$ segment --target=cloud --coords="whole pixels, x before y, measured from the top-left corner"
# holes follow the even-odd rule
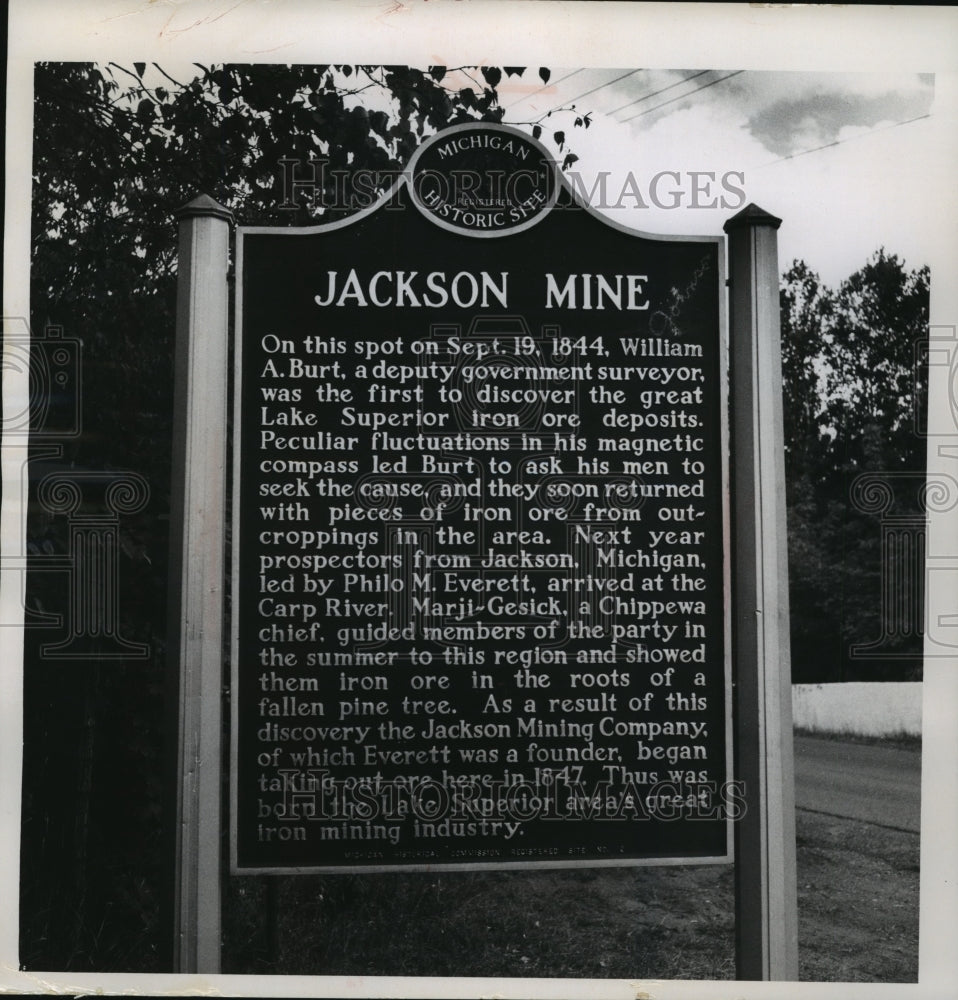
[[[783,268],[794,257],[804,259],[829,282],[836,283],[857,270],[880,245],[917,266],[933,258],[938,248],[925,221],[935,215],[935,204],[951,197],[951,180],[941,166],[954,161],[937,147],[950,133],[947,118],[931,111],[935,80],[923,75],[754,72],[749,70],[688,97],[671,100],[734,70],[710,71],[675,88],[695,70],[639,73],[580,100],[577,114],[593,110],[591,128],[575,128],[566,117],[553,115],[550,126],[559,118],[586,190],[592,190],[601,172],[608,172],[609,207],[603,213],[621,223],[646,232],[692,235],[717,234],[738,205],[724,195],[723,179],[733,171],[746,200],[785,219],[778,237]],[[681,176],[667,187],[684,191],[682,203],[673,210],[656,206],[647,193],[659,171],[674,171]],[[691,172],[713,173],[712,191],[720,197],[715,207],[691,206]],[[568,80],[570,98],[611,80],[623,70],[584,73]],[[634,178],[648,208],[625,196],[616,209],[616,196],[627,177]],[[665,92],[611,115],[628,100],[671,87]],[[631,114],[672,100],[671,104],[624,122]]]
[[[780,157],[831,143],[848,127],[871,128],[880,122],[909,120],[929,112],[935,90],[931,74],[903,74],[743,71],[728,68],[704,70],[642,70],[623,76],[623,70],[588,71],[574,76],[547,98],[550,110],[575,101],[578,114],[590,111],[596,116],[609,116],[637,131],[655,131],[660,123],[691,109],[703,109],[711,114],[742,123],[770,154]]]
[[[930,87],[917,91],[890,90],[873,96],[837,89],[778,100],[751,114],[748,119],[748,129],[771,153],[786,157],[802,150],[825,145],[838,139],[848,129],[868,129],[883,123],[907,120],[929,112],[933,95]]]

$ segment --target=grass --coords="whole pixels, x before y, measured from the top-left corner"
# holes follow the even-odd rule
[[[873,982],[917,982],[919,883],[919,835],[878,827],[868,823],[798,812],[798,884],[800,961],[803,980]]]
[[[665,976],[672,978],[707,978],[724,967],[723,979],[733,975],[732,963],[724,958],[732,949],[730,869],[693,869],[589,869],[555,872],[504,872],[281,878],[277,887],[280,902],[275,954],[261,953],[234,971],[302,972],[327,975],[510,976],[613,978]],[[670,948],[670,939],[680,932],[686,939],[681,949]],[[251,884],[239,891],[256,893]]]
[[[853,733],[846,731],[816,731],[796,727],[794,733],[796,737],[839,741],[867,745],[879,746],[916,752],[920,752],[922,748],[922,737],[902,731],[882,736],[872,736]]]
[[[224,972],[252,974],[371,975],[655,979],[734,979],[734,870],[729,866],[677,866],[673,867],[507,872],[448,872],[226,879],[224,894]],[[807,981],[915,982],[917,974],[919,838],[916,834],[799,810],[797,814],[797,849],[800,976]],[[87,871],[80,907],[67,891],[26,894],[21,956],[27,968],[81,971],[163,971],[167,925],[158,918],[158,874],[98,849],[98,864]],[[911,738],[902,748],[915,751],[921,746]]]
[[[228,889],[224,971],[243,973],[288,973],[322,975],[369,975],[663,979],[735,979],[733,868],[724,866],[678,866],[665,868],[584,869],[546,872],[490,872],[278,877],[271,889],[263,878],[233,879]],[[813,981],[915,982],[917,975],[918,919],[918,835],[879,828],[865,823],[799,812],[797,819],[800,978]]]

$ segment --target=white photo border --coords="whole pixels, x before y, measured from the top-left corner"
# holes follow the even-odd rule
[[[137,58],[176,61],[309,63],[331,61],[421,65],[462,64],[909,72],[935,73],[935,115],[939,120],[942,175],[958,177],[958,10],[946,7],[538,2],[490,0],[356,0],[325,4],[294,0],[252,4],[234,0],[187,0],[163,4],[138,0],[11,0],[9,11],[3,316],[29,316],[29,288],[33,67],[36,61],[82,61]],[[934,1000],[958,982],[954,929],[958,920],[958,646],[925,641],[919,976],[918,984],[795,984],[590,980],[129,975],[17,972],[21,750],[22,746],[22,631],[15,626],[20,600],[20,573],[5,566],[0,581],[0,620],[13,626],[0,628],[0,830],[6,856],[0,874],[0,990],[12,992],[181,993],[272,996],[563,997],[847,997]],[[956,328],[958,316],[958,200],[951,186],[940,192],[940,212],[914,222],[927,236],[932,328]],[[26,441],[2,442],[3,497],[0,534],[5,551],[22,551],[25,518],[18,479],[26,457]],[[953,473],[953,460],[939,443],[954,434],[948,370],[932,369],[929,398],[929,473]],[[929,552],[946,567],[958,559],[958,517],[932,513],[929,525]],[[28,392],[26,375],[3,365],[4,418],[21,411]],[[955,607],[958,592],[953,574],[944,574],[952,593],[939,606]]]

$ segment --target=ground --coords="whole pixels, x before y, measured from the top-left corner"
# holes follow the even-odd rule
[[[318,877],[232,879],[227,908],[224,972],[271,972],[332,975],[505,976],[596,978],[735,979],[733,869],[729,866],[686,866],[662,868],[591,869],[547,872],[429,873]],[[917,981],[919,835],[798,810],[797,823],[800,979],[815,981],[913,982]]]

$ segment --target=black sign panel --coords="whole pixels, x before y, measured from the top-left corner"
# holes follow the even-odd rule
[[[740,801],[728,780],[725,379],[722,239],[651,239],[612,225],[583,205],[537,143],[503,126],[460,126],[431,139],[387,197],[344,223],[308,229],[239,231],[234,498],[232,857],[234,872],[729,861],[729,829]]]

